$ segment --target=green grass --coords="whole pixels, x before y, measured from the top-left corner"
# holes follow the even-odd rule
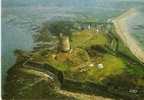
[[[75,48],[71,53],[67,52],[69,53],[64,53],[62,52],[58,53],[50,54],[45,58],[45,62],[53,66],[57,69],[61,71],[66,71],[72,69],[76,66],[78,66],[84,63],[84,64],[88,62],[90,59],[88,53],[84,50],[79,48]],[[56,59],[53,58],[52,55],[56,55]]]
[[[128,65],[129,59],[124,56],[110,55],[112,54],[108,52],[104,53],[99,53],[102,55],[97,55],[94,57],[90,57],[85,49],[91,47],[89,46],[98,45],[104,47],[105,45],[109,45],[108,42],[108,37],[106,37],[106,35],[102,33],[96,33],[94,29],[90,29],[92,30],[84,30],[73,34],[71,44],[72,52],[62,53],[64,52],[54,53],[44,53],[44,55],[44,56],[40,54],[43,54],[42,52],[46,52],[45,50],[39,51],[39,53],[35,53],[33,56],[33,59],[34,57],[36,61],[38,61],[50,64],[51,65],[57,69],[64,72],[64,73],[67,78],[74,79],[80,81],[91,81],[95,83],[98,83],[110,76],[114,75],[119,75],[124,72],[128,72],[131,75],[136,76],[140,76],[144,75],[143,72],[144,74],[143,68],[139,67],[139,65],[138,64],[134,64]],[[126,46],[119,40],[118,53],[121,52],[125,54],[129,57],[135,59],[135,58]],[[104,68],[102,69],[98,69],[97,66],[100,63],[104,65]],[[89,66],[91,63],[95,65],[92,67]],[[51,56],[56,55],[56,59]],[[86,71],[81,71],[81,70],[85,70]],[[84,67],[82,66],[85,65]]]
[[[90,69],[88,72],[88,77],[89,75],[88,79],[92,79],[89,81],[93,80],[95,82],[99,82],[104,79],[108,77],[108,76],[121,74],[122,73],[125,66],[121,59],[111,55],[107,54],[105,54],[101,63],[105,66],[104,67],[103,69],[99,69],[95,67]]]
[[[74,33],[72,37],[71,46],[72,48],[81,47],[79,46],[84,45],[82,44],[89,40],[92,36],[92,34],[90,32],[92,31],[86,30],[83,31]]]
[[[85,48],[89,47],[93,45],[105,45],[107,43],[107,39],[103,33],[96,33],[94,29],[90,29],[92,30],[86,30],[79,32],[75,33],[72,38],[71,45],[72,48],[81,47],[81,48]]]
[[[101,33],[99,33],[99,34],[94,36],[87,41],[82,45],[82,47],[87,48],[93,45],[99,45],[104,46],[107,42],[107,40],[105,36]]]
[[[83,72],[80,71],[80,69],[72,70],[67,71],[69,72],[65,72],[65,76],[68,78],[83,82],[88,81],[90,81],[94,83],[98,83],[110,76],[112,75],[116,75],[121,74],[124,70],[125,65],[121,59],[117,57],[107,54],[105,54],[103,58],[100,58],[102,59],[98,62],[89,62],[95,64],[93,65],[95,66],[91,67],[88,65],[83,68],[87,70]],[[97,68],[97,64],[98,64],[101,63],[105,66],[104,67],[103,69],[99,69]],[[96,58],[95,60],[97,60]]]
[[[66,77],[77,80],[82,81],[91,81],[95,83],[99,82],[104,79],[111,75],[116,75],[122,73],[125,66],[122,59],[116,56],[111,55],[108,53],[101,53],[101,55],[97,55],[96,57],[92,58],[90,57],[85,49],[95,45],[103,46],[107,44],[107,37],[102,33],[96,33],[94,29],[90,29],[92,30],[84,30],[73,34],[71,44],[72,52],[62,53],[64,52],[54,53],[47,53],[45,58],[41,59],[44,62],[49,64],[53,66],[57,69],[61,71],[64,71]],[[99,69],[98,70],[97,65],[101,63],[105,66],[104,67],[103,69]],[[36,60],[37,59],[42,58],[41,55],[40,57],[41,51],[40,53],[35,55]],[[88,66],[91,64],[95,64],[94,65],[93,67]],[[57,58],[53,58],[53,55],[57,56],[55,57]],[[81,71],[84,70],[86,71]]]

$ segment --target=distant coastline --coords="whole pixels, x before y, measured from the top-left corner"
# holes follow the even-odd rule
[[[125,44],[130,50],[138,59],[144,63],[144,52],[140,46],[139,45],[139,44],[125,28],[127,28],[127,25],[125,23],[125,18],[127,18],[127,17],[136,15],[136,10],[132,8],[133,9],[131,9],[119,16],[117,18],[113,20],[114,25],[116,29],[116,31],[119,36]]]

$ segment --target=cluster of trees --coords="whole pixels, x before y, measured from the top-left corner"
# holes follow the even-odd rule
[[[72,33],[76,30],[77,30],[77,26],[76,23],[69,21],[54,21],[48,25],[48,28],[49,32],[53,34],[54,35],[59,36],[60,34],[61,33],[66,36],[71,36]]]
[[[62,40],[61,35],[67,37],[67,42],[69,46],[69,37],[71,41],[71,37],[73,32],[78,30],[78,23],[72,21],[56,20],[54,21],[50,21],[43,24],[41,28],[36,32],[38,33],[33,35],[34,37],[34,42],[47,42],[51,41],[51,36],[57,36],[60,42],[62,42]],[[61,43],[59,44],[63,44],[65,43]]]

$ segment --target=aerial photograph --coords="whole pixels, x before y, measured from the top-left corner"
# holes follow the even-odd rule
[[[2,39],[1,40],[1,88],[2,94],[1,99],[4,100],[144,100],[144,0],[2,0],[1,17]]]

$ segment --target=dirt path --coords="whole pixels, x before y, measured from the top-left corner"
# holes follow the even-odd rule
[[[120,37],[122,40],[130,50],[138,59],[144,63],[144,52],[141,47],[140,47],[138,42],[134,39],[128,31],[127,28],[126,22],[125,22],[127,18],[131,16],[135,16],[136,14],[136,13],[135,9],[131,9],[129,10],[120,16],[113,20],[113,22],[115,26],[117,33]]]
[[[73,97],[79,100],[115,100],[113,99],[107,98],[100,96],[90,95],[82,93],[72,92],[64,90],[60,90],[59,93],[64,95]]]

